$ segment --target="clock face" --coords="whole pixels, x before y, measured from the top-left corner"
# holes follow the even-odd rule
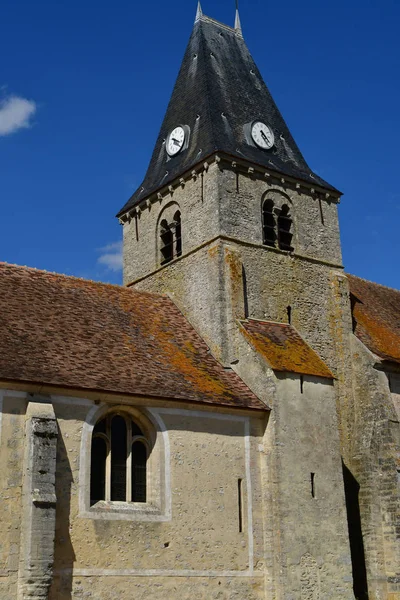
[[[167,139],[166,144],[166,148],[167,152],[170,156],[174,156],[182,150],[185,140],[185,132],[182,126],[178,126],[170,133]]]
[[[265,149],[269,149],[273,147],[274,143],[274,135],[272,129],[267,125],[257,120],[252,126],[251,132],[253,140],[260,148]]]

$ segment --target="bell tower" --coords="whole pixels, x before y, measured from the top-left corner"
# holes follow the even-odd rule
[[[262,493],[265,504],[265,565],[266,597],[325,598],[352,599],[350,557],[341,458],[346,449],[347,432],[336,419],[351,406],[347,396],[351,386],[345,371],[350,359],[348,339],[351,324],[346,277],[343,273],[337,211],[340,192],[310,169],[274,101],[246,45],[237,12],[234,28],[227,26],[204,15],[199,4],[195,23],[144,182],[118,214],[124,232],[124,283],[132,288],[169,295],[210,347],[210,352],[228,369],[232,369],[273,410],[265,432],[261,460],[266,470]]]
[[[342,271],[337,211],[340,192],[313,172],[307,164],[272,97],[244,41],[238,11],[232,28],[204,15],[199,4],[193,29],[144,181],[118,214],[124,230],[124,283],[129,286],[170,294],[187,317],[206,340],[215,356],[228,366],[238,360],[233,334],[236,320],[249,317],[293,324],[332,366],[332,345],[329,339],[332,319],[326,312],[331,308],[332,274]]]

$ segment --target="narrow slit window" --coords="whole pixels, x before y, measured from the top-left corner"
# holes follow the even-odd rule
[[[302,375],[300,375],[300,391],[302,395],[304,391],[304,376]]]
[[[243,482],[241,478],[239,478],[238,481],[238,525],[239,533],[243,533],[243,492],[242,488],[243,486]]]
[[[263,204],[263,244],[270,246],[275,246],[277,238],[276,231],[276,225],[274,212],[274,205],[271,199],[267,199]]]
[[[291,219],[288,205],[283,205],[278,218],[278,244],[280,249],[284,250],[289,251],[293,250],[292,245],[292,239],[293,235],[291,231],[292,229],[292,219]]]
[[[312,498],[315,498],[315,473],[311,473],[311,494]]]
[[[287,308],[287,314],[288,320],[288,324],[291,324],[292,316],[292,307],[289,305]]]

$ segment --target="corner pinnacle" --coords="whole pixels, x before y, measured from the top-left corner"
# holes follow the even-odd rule
[[[237,8],[236,12],[235,21],[235,25],[234,27],[237,32],[242,33],[241,21],[240,20],[239,10]]]
[[[196,17],[195,19],[195,23],[200,20],[200,19],[203,15],[202,9],[201,5],[200,0],[198,2]]]

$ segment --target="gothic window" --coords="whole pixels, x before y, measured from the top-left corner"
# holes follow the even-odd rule
[[[280,249],[289,251],[293,250],[291,244],[293,235],[291,231],[292,227],[292,220],[290,216],[290,211],[289,206],[285,204],[281,209],[278,218],[278,244]]]
[[[263,244],[271,246],[275,246],[276,240],[276,225],[274,212],[274,202],[270,199],[266,199],[263,204]]]
[[[147,463],[149,452],[149,444],[142,430],[128,414],[114,413],[108,415],[97,423],[93,430],[91,448],[90,499],[91,506],[101,500],[112,501],[145,503],[147,499]]]
[[[181,215],[180,211],[178,209],[169,222],[167,218],[160,221],[160,241],[161,265],[163,265],[182,255],[182,238]]]

